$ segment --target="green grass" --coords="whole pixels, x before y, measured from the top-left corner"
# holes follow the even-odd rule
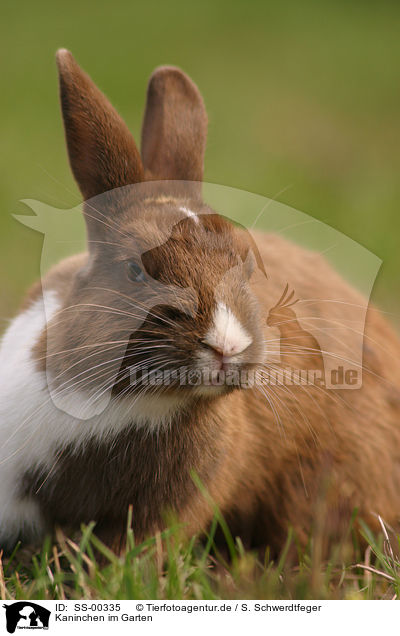
[[[183,541],[178,524],[140,544],[135,544],[132,531],[128,530],[126,547],[122,556],[117,556],[96,538],[91,525],[82,529],[79,541],[68,539],[59,530],[56,542],[46,541],[42,550],[33,554],[30,550],[17,547],[12,556],[0,563],[0,596],[2,600],[17,599],[175,599],[179,600],[232,599],[387,599],[398,598],[400,591],[400,565],[395,557],[384,526],[382,535],[375,538],[365,526],[362,533],[369,546],[362,551],[353,532],[353,545],[346,544],[335,546],[327,562],[320,562],[318,541],[314,536],[305,550],[297,548],[295,538],[290,531],[285,547],[277,562],[270,559],[268,549],[263,556],[244,550],[240,539],[226,535],[229,549],[229,560],[224,559],[214,546],[213,535],[200,542],[195,536],[191,541]],[[391,542],[399,544],[399,537],[392,537]]]

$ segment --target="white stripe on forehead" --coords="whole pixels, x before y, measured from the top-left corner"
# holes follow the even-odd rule
[[[184,206],[180,206],[182,207],[179,207],[179,210],[187,215],[188,216],[186,217],[193,218],[193,221],[197,224],[199,224],[199,219],[196,213]]]
[[[166,196],[161,195],[160,197],[154,198],[150,197],[145,199],[143,203],[150,203],[163,204],[167,203],[172,204],[177,204],[177,199],[172,197]],[[197,214],[185,206],[181,206],[177,209],[182,212],[189,218],[193,218],[193,221],[197,224],[199,224],[199,219]]]

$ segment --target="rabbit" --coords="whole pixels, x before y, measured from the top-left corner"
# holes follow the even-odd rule
[[[268,367],[269,329],[279,326],[268,312],[291,286],[298,298],[313,298],[315,316],[326,311],[319,292],[328,285],[331,295],[342,300],[330,307],[332,320],[347,320],[351,308],[367,301],[333,269],[323,257],[274,234],[254,233],[255,246],[245,231],[205,204],[201,188],[208,121],[202,97],[190,78],[177,67],[158,67],[149,79],[140,152],[122,118],[66,49],[57,51],[61,104],[70,164],[84,201],[83,211],[87,230],[87,251],[56,264],[29,292],[19,312],[3,336],[0,354],[0,546],[9,550],[17,541],[39,542],[57,526],[71,532],[94,520],[98,536],[112,547],[122,546],[128,510],[132,506],[132,526],[138,542],[165,528],[169,514],[175,515],[187,535],[206,533],[217,505],[233,534],[250,547],[270,546],[273,553],[281,552],[290,526],[304,545],[319,519],[325,537],[332,541],[344,536],[354,509],[375,530],[379,515],[396,528],[400,513],[400,346],[396,333],[377,310],[369,308],[366,322],[362,386],[352,390],[328,389],[321,383],[270,388],[254,381],[245,386],[225,381],[230,372],[261,379]],[[146,372],[208,371],[211,381],[145,385]],[[287,350],[286,367],[313,369],[313,350],[300,344]],[[107,397],[98,409],[96,400],[101,393]],[[144,373],[140,383],[132,371]]]

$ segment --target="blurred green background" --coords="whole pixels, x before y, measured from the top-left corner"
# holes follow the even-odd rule
[[[59,106],[54,53],[58,47],[67,47],[120,111],[138,140],[147,80],[155,65],[178,64],[193,77],[204,95],[210,120],[205,179],[209,181],[243,189],[277,199],[311,215],[344,232],[384,260],[372,297],[385,311],[400,314],[400,186],[399,179],[400,157],[400,2],[393,0],[257,1],[233,0],[190,2],[171,0],[167,2],[123,0],[89,2],[70,0],[66,3],[3,0],[1,4],[0,55],[2,72],[0,182],[0,265],[1,269],[0,328],[16,310],[26,287],[39,275],[41,236],[12,219],[11,213],[29,213],[19,199],[34,198],[63,209],[75,206],[80,200],[68,166]]]

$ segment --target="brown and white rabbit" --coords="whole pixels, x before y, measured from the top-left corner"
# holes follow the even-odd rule
[[[327,284],[333,297],[342,299],[331,307],[332,320],[347,320],[349,308],[366,302],[322,258],[273,235],[257,235],[258,255],[250,247],[244,232],[208,208],[201,198],[207,119],[201,96],[192,81],[178,68],[164,67],[155,70],[149,83],[140,154],[124,122],[66,49],[57,53],[65,130],[71,166],[83,196],[89,251],[59,263],[32,291],[2,339],[0,357],[0,545],[12,546],[18,538],[36,540],[57,524],[71,531],[94,519],[99,535],[113,545],[123,537],[129,505],[133,506],[133,527],[138,540],[163,528],[166,512],[174,512],[190,534],[206,530],[214,510],[194,482],[196,473],[233,530],[250,545],[270,545],[275,552],[281,549],[290,525],[304,542],[322,505],[325,533],[337,538],[345,530],[354,507],[374,529],[378,514],[395,526],[400,516],[400,348],[397,338],[380,314],[372,309],[367,315],[363,386],[354,390],[327,390],[322,384],[269,391],[217,383],[140,388],[127,380],[126,369],[167,370],[254,371],[265,369],[268,330],[266,308],[275,306],[288,280],[298,297],[319,299]],[[293,342],[286,361],[290,366],[313,367],[315,352],[305,329],[301,346]],[[94,413],[84,411],[108,385],[109,401]],[[251,274],[263,261],[268,277],[254,283]],[[62,409],[53,396],[67,396]],[[316,314],[325,310],[317,300],[314,304]]]

